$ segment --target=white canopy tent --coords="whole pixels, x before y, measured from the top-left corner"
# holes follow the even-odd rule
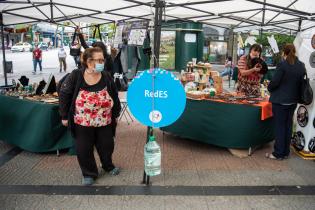
[[[75,27],[78,22],[101,24],[111,23],[119,21],[138,20],[154,20],[155,25],[154,30],[155,56],[159,58],[159,43],[161,27],[161,23],[175,20],[199,22],[205,25],[213,26],[230,29],[236,32],[257,29],[261,31],[272,31],[280,33],[287,33],[294,34],[300,31],[304,31],[315,27],[315,7],[314,0],[189,0],[117,0],[108,0],[104,1],[96,0],[83,1],[79,0],[32,0],[6,1],[0,0],[0,22],[3,32],[3,27],[12,25],[28,23],[46,22],[56,24],[63,24],[71,22]],[[5,62],[5,53],[2,58]]]
[[[231,29],[235,31],[241,31],[245,29],[251,28],[267,30],[279,30],[288,32],[290,31],[295,32],[301,30],[305,30],[315,26],[315,6],[314,1],[310,0],[201,0],[165,0],[161,5],[164,13],[163,18],[164,21],[179,19],[187,21],[194,21]],[[58,0],[27,0],[23,1],[0,1],[0,7],[3,17],[4,25],[11,25],[23,23],[48,22],[60,24],[71,21],[74,23],[79,22],[95,23],[99,24],[132,19],[148,19],[150,20],[154,18],[156,2],[147,0],[140,1],[134,0],[108,0],[104,1],[96,0],[83,1],[77,0],[70,0],[66,1]]]
[[[314,0],[189,0],[108,0],[104,1],[98,0],[69,0],[65,1],[59,0],[32,0],[6,1],[0,0],[0,23],[2,35],[4,26],[28,23],[46,22],[56,24],[63,24],[70,21],[74,26],[79,22],[102,24],[120,21],[135,20],[154,20],[154,41],[155,67],[158,66],[161,28],[162,22],[166,22],[175,20],[199,22],[205,25],[220,27],[237,31],[242,31],[250,29],[258,29],[262,32],[263,30],[284,33],[294,33],[311,29],[315,27],[315,7]],[[4,43],[2,38],[5,84],[7,85]],[[144,175],[143,182],[149,184],[149,176]]]

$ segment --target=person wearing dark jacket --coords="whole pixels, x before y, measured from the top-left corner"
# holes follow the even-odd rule
[[[92,43],[92,47],[98,47],[102,49],[103,50],[103,54],[105,58],[106,62],[104,64],[104,70],[109,72],[113,78],[114,73],[113,68],[113,60],[111,56],[107,53],[107,51],[106,47],[104,43],[100,41],[99,41]],[[83,36],[81,32],[80,34],[80,30],[78,30],[78,36],[81,44],[84,49],[88,49],[89,47],[85,41]]]
[[[74,137],[78,161],[82,172],[84,185],[91,185],[98,176],[98,171],[93,152],[95,146],[100,158],[103,169],[113,175],[119,174],[119,168],[115,167],[112,161],[112,155],[114,148],[113,131],[121,110],[121,106],[116,88],[113,80],[108,72],[103,71],[105,62],[102,49],[98,48],[91,48],[84,51],[82,58],[82,69],[74,70],[65,80],[61,86],[59,100],[60,113],[62,118],[62,125],[70,127],[71,132]]]
[[[272,109],[275,125],[275,140],[274,149],[272,153],[267,153],[266,156],[267,158],[280,160],[288,158],[290,151],[290,144],[292,132],[293,116],[298,102],[300,98],[300,94],[301,86],[304,76],[306,73],[305,64],[298,60],[295,54],[296,52],[295,48],[293,44],[286,44],[283,50],[283,56],[284,60],[280,63],[273,78],[268,87],[268,89],[271,94],[270,99],[269,99],[272,104]]]

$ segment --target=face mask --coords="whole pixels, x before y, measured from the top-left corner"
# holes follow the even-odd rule
[[[104,69],[104,64],[102,64],[96,63],[95,66],[95,71],[98,72],[102,72]]]

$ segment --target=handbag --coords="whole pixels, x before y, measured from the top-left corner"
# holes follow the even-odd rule
[[[301,104],[308,105],[312,103],[313,99],[313,91],[309,83],[309,79],[306,73],[305,74],[302,81],[301,85],[300,94],[300,99],[299,103]]]
[[[73,56],[80,56],[81,50],[81,49],[76,47],[75,45],[74,47],[74,42],[76,38],[76,32],[75,32],[73,37],[70,49],[70,55]]]
[[[70,55],[73,56],[79,56],[81,52],[82,51],[78,48],[70,48]]]
[[[121,74],[115,73],[114,75],[114,79],[116,87],[118,91],[127,91],[128,89],[128,81],[127,77],[123,74]]]

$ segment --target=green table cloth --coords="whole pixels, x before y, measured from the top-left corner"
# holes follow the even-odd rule
[[[58,105],[48,104],[9,97],[0,95],[0,140],[17,146],[25,150],[32,152],[48,152],[73,147],[73,141],[71,135],[64,126],[62,126],[58,110]]]
[[[199,101],[195,100],[187,99],[185,111],[179,119],[174,124],[160,129],[164,131],[185,138],[210,144],[228,148],[234,148],[245,149],[264,144],[273,140],[274,138],[273,122],[272,117],[262,121],[261,118],[261,108],[257,106],[246,105],[242,104],[233,104],[204,100]]]

